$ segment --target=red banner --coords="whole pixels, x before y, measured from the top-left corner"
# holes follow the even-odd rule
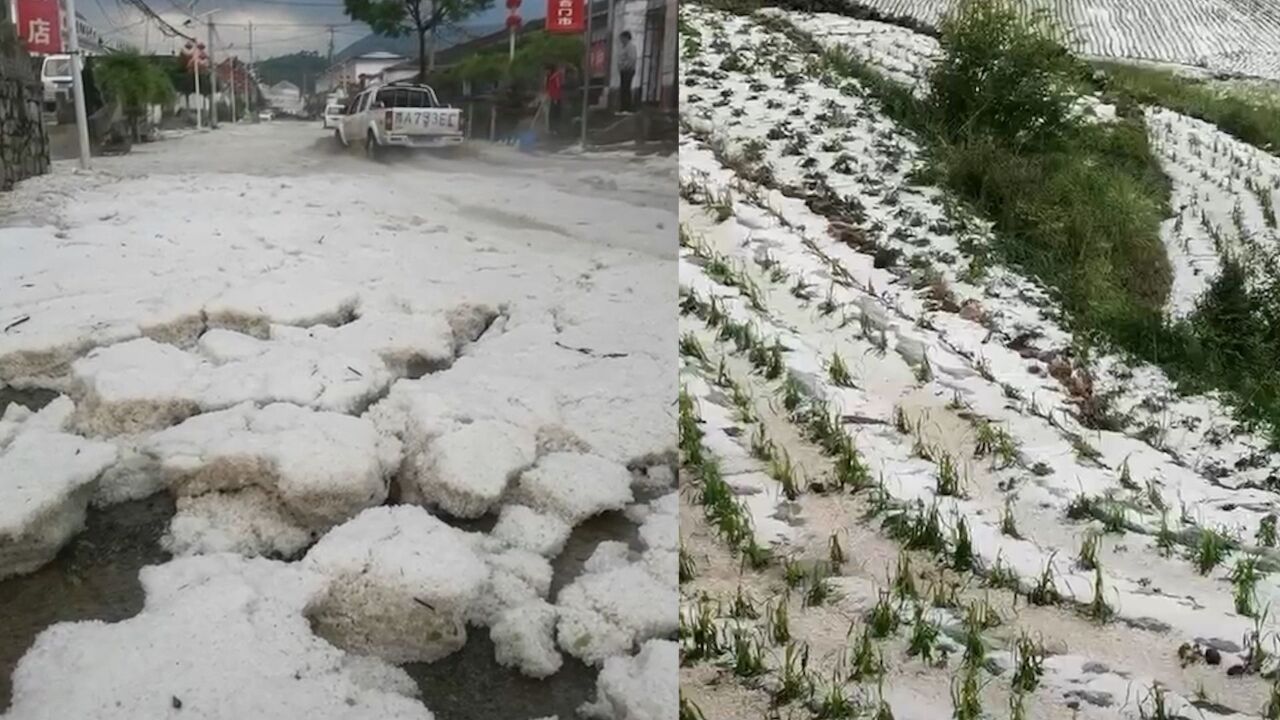
[[[599,40],[591,43],[590,58],[591,77],[602,77],[606,75],[606,61],[607,57],[606,48],[606,44],[604,40]]]
[[[546,30],[550,33],[574,34],[581,33],[585,30],[585,5],[584,0],[548,0],[546,19]]]
[[[17,27],[18,33],[29,53],[39,54],[60,54],[63,50],[59,0],[17,0]]]

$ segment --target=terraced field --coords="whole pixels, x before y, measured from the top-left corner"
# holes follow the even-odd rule
[[[683,685],[688,717],[726,717],[1065,718],[1280,717],[1271,679],[1277,645],[1270,605],[1275,598],[1277,457],[1261,436],[1239,425],[1221,397],[1178,394],[1161,369],[1094,352],[1083,357],[1044,287],[992,261],[983,250],[991,231],[944,192],[919,180],[922,151],[861,86],[795,44],[793,28],[919,91],[937,49],[933,40],[892,25],[768,10],[747,18],[688,6],[682,9],[681,304],[683,497],[682,618]],[[1272,268],[1277,160],[1194,120],[1155,107],[1147,111],[1149,134],[1172,184],[1174,214],[1161,230],[1175,275],[1167,310],[1174,317],[1194,308],[1229,251],[1254,278]],[[1107,106],[1088,100],[1083,107],[1100,123],[1113,115]]]
[[[1280,78],[1280,6],[1272,0],[1036,0],[1022,4],[1027,12],[1048,11],[1070,35],[1076,50],[1083,54],[1116,59],[1136,59],[1198,66],[1218,72]],[[858,3],[892,16],[908,17],[935,26],[954,4],[953,0],[862,0]]]

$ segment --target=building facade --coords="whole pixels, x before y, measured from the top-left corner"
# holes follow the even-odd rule
[[[340,87],[351,87],[359,85],[362,77],[377,77],[386,69],[408,59],[403,56],[392,53],[378,51],[355,56],[336,63],[319,76],[315,85],[316,92],[322,94],[334,91]]]

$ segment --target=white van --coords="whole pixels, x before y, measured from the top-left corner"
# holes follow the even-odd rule
[[[70,100],[72,92],[72,64],[70,55],[49,55],[44,58],[41,68],[41,79],[44,90],[44,99],[46,110],[51,112],[55,110],[59,99]]]

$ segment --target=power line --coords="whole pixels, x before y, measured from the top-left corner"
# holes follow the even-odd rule
[[[126,2],[136,8],[149,18],[155,21],[162,33],[170,37],[180,37],[194,42],[195,38],[185,33],[173,26],[146,4],[145,0],[122,0],[122,2]]]
[[[303,27],[326,28],[349,28],[355,26],[362,25],[365,23],[354,22],[332,23],[264,23],[252,22],[254,28],[270,28],[275,27],[282,28]],[[218,26],[247,28],[249,23],[239,23],[219,22]]]

